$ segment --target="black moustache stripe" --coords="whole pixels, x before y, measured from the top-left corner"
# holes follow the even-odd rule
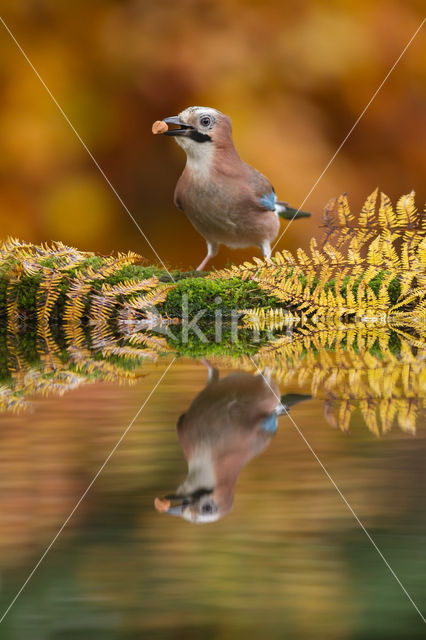
[[[212,493],[214,489],[200,488],[191,493],[190,496],[192,500],[196,500],[204,496],[204,495],[208,495]]]
[[[203,143],[204,142],[212,142],[212,138],[209,135],[200,133],[200,132],[195,129],[192,129],[188,135],[188,137],[197,142]]]

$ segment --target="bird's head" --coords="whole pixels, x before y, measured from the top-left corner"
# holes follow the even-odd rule
[[[191,493],[179,491],[175,494],[168,495],[161,499],[156,498],[155,505],[157,510],[171,515],[180,517],[189,522],[197,524],[203,524],[215,522],[220,519],[232,509],[233,501],[233,493],[226,492],[226,496],[222,490],[199,489]]]
[[[175,137],[177,143],[185,150],[188,155],[194,154],[199,155],[202,150],[210,149],[212,145],[219,147],[225,145],[231,141],[232,143],[232,135],[231,122],[229,117],[214,108],[194,106],[184,110],[177,116],[163,118],[168,125],[174,125],[174,129],[170,127],[164,134]]]

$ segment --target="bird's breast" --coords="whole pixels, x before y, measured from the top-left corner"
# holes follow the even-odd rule
[[[204,237],[210,237],[213,232],[222,230],[232,233],[236,226],[236,216],[232,200],[220,183],[211,178],[210,174],[201,170],[195,171],[185,169],[177,185],[175,193],[175,199],[194,225]]]
[[[259,210],[258,203],[254,201],[251,193],[245,184],[231,178],[224,179],[211,173],[195,172],[189,171],[187,166],[178,183],[175,192],[175,200],[183,210],[199,233],[208,240],[223,244],[234,248],[258,245],[265,239],[272,240],[277,236],[279,229],[279,221],[275,212]]]

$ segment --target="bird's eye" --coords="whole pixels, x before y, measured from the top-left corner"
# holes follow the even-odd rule
[[[207,502],[202,505],[201,512],[204,514],[208,514],[215,513],[217,510],[217,508],[214,502]]]
[[[208,128],[211,124],[211,118],[208,116],[203,116],[200,118],[200,122],[201,126]]]

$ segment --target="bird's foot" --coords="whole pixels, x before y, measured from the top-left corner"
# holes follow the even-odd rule
[[[198,271],[203,271],[205,266],[206,266],[209,261],[213,256],[212,256],[208,254],[207,255],[204,259],[196,269]]]

